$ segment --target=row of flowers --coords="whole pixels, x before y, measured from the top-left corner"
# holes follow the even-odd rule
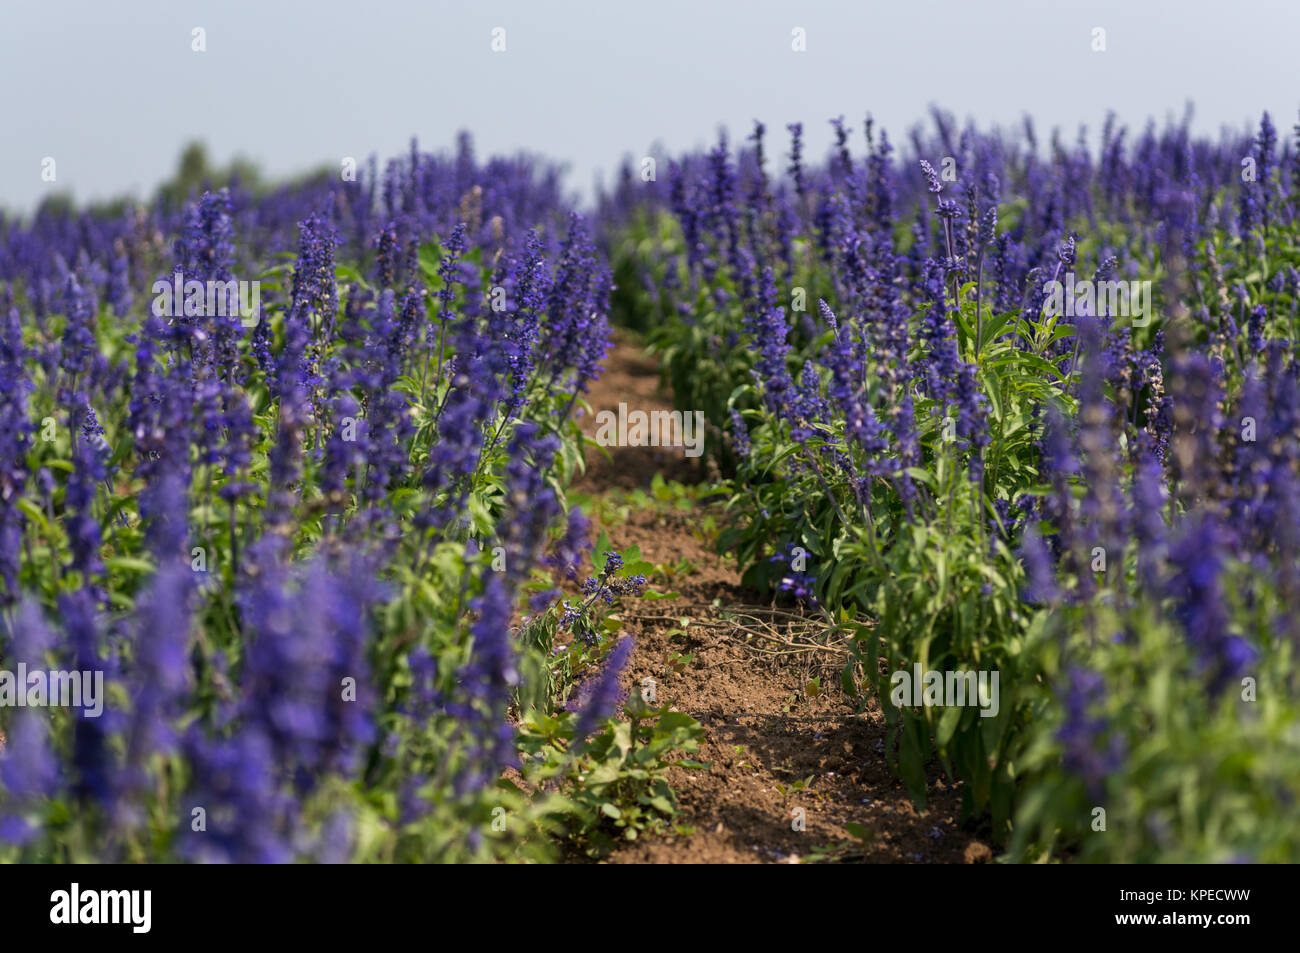
[[[223,188],[176,209],[161,201],[123,215],[44,207],[29,221],[0,221],[0,668],[102,673],[106,708],[0,708],[0,860],[229,861],[547,859],[558,833],[580,838],[595,823],[580,797],[568,797],[618,700],[617,675],[630,646],[593,638],[556,679],[550,641],[572,623],[554,581],[577,575],[588,547],[586,519],[564,497],[582,455],[575,417],[611,343],[606,308],[612,282],[582,219],[563,202],[555,168],[526,159],[477,162],[466,139],[452,158],[412,152],[353,182],[316,181],[263,193]],[[151,288],[218,288],[217,309],[157,301]],[[240,282],[256,282],[256,314],[225,299]],[[638,591],[607,563],[596,590]],[[599,612],[583,606],[582,624],[599,629]]]
[[[841,678],[846,690],[882,707],[895,731],[892,759],[919,803],[935,770],[960,780],[970,822],[987,824],[1010,857],[1121,860],[1295,860],[1300,848],[1293,807],[1300,788],[1294,573],[1300,562],[1300,372],[1296,352],[1300,270],[1300,150],[1280,145],[1267,115],[1255,135],[1200,141],[1182,123],[1136,137],[1108,122],[1098,155],[1054,141],[1045,160],[1030,126],[1018,137],[960,127],[937,112],[933,134],[915,131],[905,160],[868,119],[864,155],[853,155],[850,128],[835,120],[837,144],[825,166],[806,163],[796,123],[784,175],[771,172],[761,124],[738,153],[727,144],[671,161],[666,183],[625,182],[604,204],[615,271],[641,280],[621,306],[640,314],[683,407],[698,408],[728,437],[717,461],[735,474],[734,524],[721,540],[754,585],[786,590],[816,607],[857,646]],[[889,672],[999,670],[1000,714],[890,701]],[[1127,289],[1154,289],[1150,305]]]

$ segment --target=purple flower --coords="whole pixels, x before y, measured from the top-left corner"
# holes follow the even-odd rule
[[[773,413],[781,412],[794,386],[786,361],[791,348],[788,342],[789,328],[782,308],[776,304],[776,293],[772,269],[766,268],[762,278],[764,304],[757,314],[746,319],[746,330],[752,335],[758,350],[758,358],[753,373],[762,389],[765,403]]]
[[[1101,799],[1104,795],[1106,778],[1122,769],[1125,754],[1122,738],[1110,730],[1108,719],[1096,713],[1105,701],[1106,689],[1104,678],[1096,672],[1073,665],[1067,672],[1062,701],[1066,716],[1056,736],[1063,746],[1063,768],[1084,782],[1090,798]]]
[[[457,718],[460,728],[460,739],[468,760],[455,781],[458,794],[478,791],[495,780],[503,770],[515,764],[514,731],[506,717],[519,677],[509,627],[512,609],[508,591],[500,576],[494,573],[488,576],[482,595],[471,605],[479,615],[471,627],[472,647],[469,662],[457,673],[458,701],[448,709]]]
[[[50,738],[48,708],[21,708],[13,719],[6,745],[0,752],[0,842],[23,844],[38,833],[26,815],[40,810],[44,799],[54,796],[59,782],[59,763]],[[48,664],[47,657],[53,646],[53,640],[37,606],[25,600],[18,608],[16,619],[0,654],[7,668],[12,670],[23,663],[31,669],[45,669]]]
[[[556,545],[552,555],[547,559],[548,564],[559,569],[570,579],[575,578],[585,553],[590,547],[588,536],[590,524],[582,510],[575,506],[569,512],[566,532]]]
[[[18,576],[21,565],[21,549],[26,520],[19,504],[23,497],[28,475],[27,456],[34,428],[28,418],[28,393],[31,387],[23,365],[25,354],[22,339],[22,330],[17,307],[0,309],[0,439],[0,579],[5,583],[0,605],[10,606],[17,600]]]
[[[95,718],[86,711],[78,711],[74,719],[72,764],[74,773],[73,791],[83,802],[96,803],[111,815],[115,813],[120,792],[120,778],[110,745],[111,727],[114,720],[108,707]],[[83,588],[59,597],[58,609],[66,634],[65,658],[68,669],[84,672],[102,672],[106,686],[113,674],[110,661],[103,647],[103,626],[92,590]]]
[[[796,123],[787,124],[787,129],[791,135],[791,150],[788,170],[794,183],[795,192],[801,199],[805,194],[805,186],[804,171],[802,163],[802,136],[803,130],[802,123]]]
[[[625,695],[619,684],[619,678],[630,661],[635,645],[634,639],[626,635],[615,644],[599,674],[587,682],[579,692],[578,704],[580,708],[574,723],[574,743],[582,743],[596,730],[600,723],[612,716]]]
[[[369,708],[371,703],[365,649],[370,611],[381,595],[366,559],[355,557],[335,568],[318,558],[293,574],[270,559],[260,563],[255,586],[239,595],[250,642],[242,680],[241,721],[257,728],[273,747],[276,763],[301,793],[312,789],[326,772],[348,772],[354,768],[359,746],[372,737]]]
[[[751,450],[750,436],[744,419],[740,412],[733,407],[729,411],[732,427],[732,440],[735,451],[742,458],[749,457]]]
[[[943,188],[938,175],[931,163],[924,159],[918,160],[925,178],[928,191],[936,195],[942,192]]]
[[[60,365],[70,381],[75,381],[80,374],[83,378],[94,366],[98,354],[96,331],[96,318],[97,306],[92,293],[81,284],[73,273],[69,272],[66,277],[63,299],[66,322],[62,340]]]
[[[159,568],[137,611],[134,629],[134,658],[124,674],[129,700],[129,715],[124,733],[126,746],[122,783],[124,792],[131,795],[118,801],[119,821],[134,826],[144,821],[140,805],[147,799],[150,785],[147,764],[152,755],[173,753],[180,743],[175,721],[184,714],[190,695],[188,652],[190,645],[190,617],[188,603],[195,584],[189,566],[172,561]]]
[[[1207,675],[1211,692],[1217,694],[1249,667],[1258,653],[1242,638],[1229,632],[1230,620],[1227,610],[1222,578],[1230,536],[1212,515],[1205,514],[1189,518],[1180,538],[1170,547],[1169,561],[1173,574],[1168,584],[1168,594],[1174,601],[1174,615],[1183,628],[1189,644],[1196,654],[1199,667]]]
[[[1056,582],[1056,568],[1050,553],[1036,530],[1031,527],[1024,535],[1021,546],[1021,557],[1026,570],[1027,580],[1024,598],[1031,603],[1047,604],[1056,600],[1060,594]]]
[[[279,768],[270,739],[254,726],[227,738],[208,738],[195,726],[186,736],[186,757],[192,773],[192,785],[182,798],[182,819],[178,848],[182,856],[195,863],[287,863],[293,859],[292,835],[293,801],[279,784]],[[203,810],[204,830],[194,831],[190,819],[198,808]]]
[[[334,270],[335,250],[338,240],[332,225],[320,216],[312,216],[299,223],[299,252],[293,275],[291,313],[302,321],[307,310],[313,310],[322,321],[332,321],[337,313],[337,294]]]

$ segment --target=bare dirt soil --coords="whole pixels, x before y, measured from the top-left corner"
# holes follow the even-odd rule
[[[617,550],[636,545],[651,564],[690,565],[672,580],[673,600],[635,601],[621,612],[625,632],[636,637],[636,652],[622,679],[629,692],[647,676],[654,678],[659,699],[697,718],[707,737],[695,759],[712,764],[708,771],[671,768],[669,778],[682,808],[677,824],[694,832],[643,838],[619,848],[607,860],[616,863],[791,863],[817,856],[817,848],[834,848],[830,858],[856,862],[973,863],[990,859],[985,832],[960,825],[960,791],[932,767],[926,810],[917,811],[886,763],[886,722],[874,702],[862,714],[839,689],[837,676],[814,651],[786,658],[762,653],[740,624],[723,619],[726,607],[763,611],[771,601],[742,587],[735,562],[715,553],[697,510],[634,507],[602,527]],[[688,484],[705,478],[698,464],[674,448],[609,447],[610,459],[589,448],[589,469],[573,488],[579,493],[608,494],[649,485],[654,473]],[[656,366],[633,341],[621,339],[589,397],[593,412],[583,429],[595,434],[594,413],[626,403],[630,409],[671,409],[671,400],[660,391]],[[870,832],[865,841],[854,838],[846,825],[852,823]],[[811,678],[821,675],[821,690],[808,690]],[[804,830],[797,830],[798,809],[803,809]],[[685,665],[676,656],[694,656]]]

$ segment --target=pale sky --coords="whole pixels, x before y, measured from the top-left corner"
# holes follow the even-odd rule
[[[569,164],[568,187],[588,195],[599,171],[610,180],[624,154],[647,155],[656,143],[673,152],[710,144],[721,124],[741,139],[757,117],[770,129],[769,150],[784,152],[786,123],[804,122],[810,156],[820,158],[831,139],[827,120],[843,113],[856,130],[869,110],[899,143],[933,103],[983,124],[1015,125],[1026,112],[1038,121],[1041,141],[1058,124],[1071,142],[1081,122],[1096,132],[1110,108],[1131,125],[1180,114],[1188,99],[1196,105],[1196,130],[1214,134],[1225,124],[1239,130],[1268,108],[1281,134],[1290,136],[1300,101],[1295,45],[1300,33],[1298,0],[1037,0],[795,0],[595,0],[364,0],[0,0],[0,207],[26,212],[53,188],[87,201],[128,193],[145,196],[173,170],[183,143],[202,138],[218,163],[243,154],[277,177],[376,152],[382,159],[404,151],[413,134],[425,149],[449,149],[459,128],[472,131],[479,155],[527,149]],[[42,159],[56,159],[56,183],[41,181]],[[493,28],[505,28],[505,52],[491,50]],[[195,27],[205,30],[206,52],[191,50]],[[806,31],[806,52],[791,50],[795,28]],[[1105,52],[1092,52],[1095,27],[1105,29]]]

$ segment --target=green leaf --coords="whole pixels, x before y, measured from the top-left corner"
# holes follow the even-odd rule
[[[116,556],[104,559],[104,564],[107,569],[148,574],[153,573],[156,567],[152,561],[140,557],[128,556]]]
[[[643,796],[642,801],[646,804],[666,815],[673,815],[676,811],[674,805],[665,797],[661,795]]]
[[[845,829],[855,838],[860,841],[865,843],[873,840],[875,836],[873,831],[861,824],[852,821],[844,823]]]
[[[940,718],[935,734],[936,743],[942,749],[946,748],[960,722],[965,710],[961,707],[954,705],[946,708]]]
[[[921,729],[919,720],[914,716],[908,715],[905,721],[900,744],[900,775],[908,792],[918,809],[924,806],[927,785],[920,745],[918,741],[918,733]]]

